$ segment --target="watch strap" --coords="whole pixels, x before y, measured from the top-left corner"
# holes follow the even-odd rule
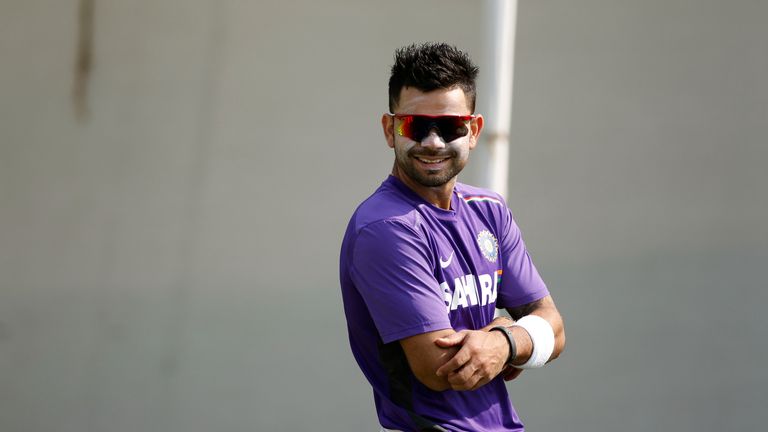
[[[506,337],[509,347],[509,355],[507,359],[506,364],[511,365],[515,358],[517,353],[516,344],[513,335],[511,331],[508,327],[504,326],[495,326],[488,331],[498,331],[502,333]]]

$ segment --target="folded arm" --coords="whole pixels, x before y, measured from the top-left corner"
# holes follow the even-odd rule
[[[562,318],[551,297],[547,296],[541,299],[522,306],[506,309],[512,318],[498,317],[489,325],[479,330],[463,330],[457,333],[451,328],[413,336],[400,341],[412,370],[417,379],[432,390],[441,391],[449,389],[460,390],[473,390],[485,384],[503,372],[505,379],[510,380],[518,376],[522,370],[506,365],[509,354],[509,345],[504,335],[497,331],[488,331],[493,327],[502,325],[511,329],[518,352],[511,366],[524,364],[530,357],[533,351],[533,344],[530,336],[524,328],[513,325],[515,321],[527,315],[536,315],[546,320],[552,328],[555,340],[553,351],[548,361],[552,361],[560,355],[565,345],[565,334]]]
[[[504,335],[497,331],[489,332],[491,328],[500,325],[510,326],[514,321],[506,317],[498,317],[489,325],[479,330],[464,330],[457,332],[452,329],[439,330],[408,337],[400,341],[411,369],[418,380],[427,387],[436,391],[453,390],[468,390],[478,388],[491,380],[503,370],[509,353],[508,343]],[[454,361],[459,353],[463,368],[460,374],[450,374],[455,368],[443,368],[449,362]]]

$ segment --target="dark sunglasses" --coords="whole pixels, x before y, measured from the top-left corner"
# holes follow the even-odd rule
[[[469,128],[467,122],[475,118],[475,115],[441,115],[437,116],[427,115],[403,114],[389,114],[399,120],[400,124],[395,127],[395,130],[398,135],[403,136],[417,142],[421,142],[426,137],[427,137],[432,129],[436,129],[438,135],[447,143],[465,136],[469,133]]]

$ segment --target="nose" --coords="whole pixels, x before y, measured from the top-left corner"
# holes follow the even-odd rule
[[[440,135],[438,135],[437,130],[433,128],[429,133],[421,142],[421,146],[427,148],[438,149],[442,149],[447,145]]]

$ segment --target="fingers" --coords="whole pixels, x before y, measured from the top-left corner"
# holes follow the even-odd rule
[[[464,341],[466,337],[467,333],[466,331],[461,331],[445,337],[439,338],[435,340],[435,344],[443,348],[448,348],[461,345]]]
[[[480,331],[469,331],[465,330],[434,341],[439,346],[461,346],[457,353],[436,371],[437,376],[445,378],[454,390],[473,390],[489,382],[502,371],[508,348],[507,343],[503,336]],[[503,340],[503,344],[493,339],[497,336]],[[504,349],[504,353],[500,353],[500,344]]]
[[[453,390],[461,391],[470,390],[475,390],[491,381],[494,377],[486,371],[482,369],[472,369],[474,368],[471,364],[467,364],[465,367],[455,373],[449,375],[448,379],[447,379]]]
[[[472,356],[470,350],[463,347],[450,360],[437,369],[436,374],[440,377],[446,376],[457,370],[461,368],[470,360]]]
[[[480,379],[479,379],[475,385],[471,388],[468,390],[476,390],[486,384],[491,381],[491,378],[485,377]]]
[[[494,372],[490,364],[482,363],[471,359],[463,365],[465,366],[453,371],[448,374],[446,379],[453,390],[474,390],[491,381],[498,373],[498,371]]]
[[[447,380],[453,389],[460,390],[472,388],[477,381],[482,378],[478,372],[477,368],[468,362],[465,366],[458,370],[449,374]]]
[[[487,381],[480,370],[475,369],[472,365],[468,364],[465,367],[458,371],[449,375],[447,379],[453,390],[472,390],[482,385]]]
[[[465,363],[471,359],[471,353],[462,347],[454,356],[454,357],[439,368],[435,373],[439,376],[445,376],[454,371],[462,367]],[[465,330],[461,331],[445,337],[441,338],[435,340],[435,344],[443,348],[448,348],[458,346],[462,346],[466,338],[469,333]]]

